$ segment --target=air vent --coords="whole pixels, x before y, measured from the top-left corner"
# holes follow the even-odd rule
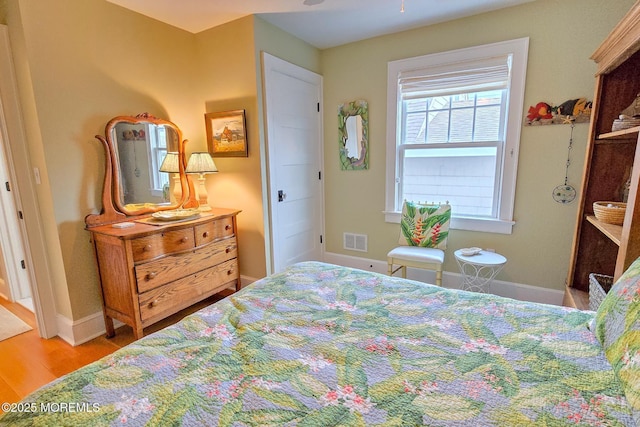
[[[344,249],[358,251],[363,252],[367,252],[367,242],[368,236],[359,234],[347,233],[343,233],[343,245]]]

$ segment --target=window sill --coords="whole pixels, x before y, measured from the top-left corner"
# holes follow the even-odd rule
[[[450,228],[458,230],[475,231],[503,234],[512,234],[512,229],[516,222],[512,221],[493,219],[486,219],[466,217],[457,217],[453,216],[451,220]],[[391,223],[400,223],[401,213],[399,212],[391,212],[385,211],[385,221]]]

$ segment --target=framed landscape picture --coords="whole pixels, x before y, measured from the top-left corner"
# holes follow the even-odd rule
[[[213,157],[248,157],[245,110],[234,110],[232,111],[206,113],[205,118],[208,149],[210,153]]]

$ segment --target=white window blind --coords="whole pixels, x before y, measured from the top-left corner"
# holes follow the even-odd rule
[[[398,79],[402,100],[485,91],[507,88],[509,84],[511,60],[511,54],[498,57],[488,58],[477,61],[466,61],[444,66],[432,67],[416,70],[399,72]]]

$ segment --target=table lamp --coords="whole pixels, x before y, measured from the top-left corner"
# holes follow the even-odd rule
[[[208,203],[208,197],[205,185],[205,179],[204,175],[211,173],[218,172],[217,168],[211,156],[208,152],[193,152],[188,161],[187,167],[185,172],[188,174],[199,174],[198,197],[200,207],[198,208],[202,211],[212,210]]]
[[[165,157],[160,167],[159,171],[169,173],[173,173],[174,184],[173,189],[173,193],[176,203],[180,202],[182,194],[181,188],[179,164],[179,156],[177,152],[168,152]]]

